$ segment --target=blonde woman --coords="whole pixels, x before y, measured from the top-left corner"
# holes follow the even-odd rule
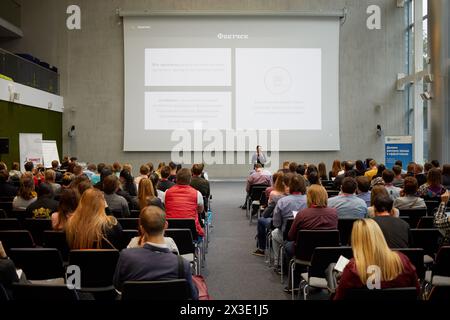
[[[420,292],[420,288],[416,270],[407,257],[401,253],[390,250],[379,226],[373,219],[363,219],[355,221],[353,226],[351,240],[353,253],[353,257],[345,267],[333,300],[340,300],[345,299],[347,289],[366,288],[367,282],[372,273],[367,271],[371,265],[380,267],[380,285],[381,289],[388,288],[411,287],[416,287],[418,295]]]
[[[115,217],[105,215],[105,209],[106,203],[102,192],[94,188],[90,188],[83,193],[79,204],[73,215],[68,221],[66,228],[66,235],[68,244],[71,249],[100,249],[119,248],[122,240],[122,228]]]
[[[155,189],[152,182],[149,178],[144,178],[140,180],[138,190],[138,197],[134,201],[134,207],[138,208],[141,210],[146,207],[150,205],[156,206],[164,210],[164,206],[162,202],[155,193]]]

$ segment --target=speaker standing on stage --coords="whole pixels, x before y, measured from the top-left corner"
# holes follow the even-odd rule
[[[259,144],[256,148],[256,152],[253,154],[252,159],[252,164],[254,165],[258,163],[262,165],[264,167],[265,162],[266,164],[266,158],[262,151],[261,145],[260,147]]]

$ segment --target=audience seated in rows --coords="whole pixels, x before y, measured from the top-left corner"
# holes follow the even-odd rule
[[[12,205],[13,209],[17,211],[25,211],[28,206],[37,200],[37,195],[35,191],[35,186],[32,173],[26,171],[21,177],[20,181],[20,185],[18,193],[16,197],[14,197]]]
[[[369,190],[370,190],[370,182],[368,178],[369,177],[362,176],[358,176],[356,179],[357,185],[357,189],[356,193],[357,197],[365,201],[367,207],[371,206],[371,194]]]
[[[372,188],[371,193],[371,205],[367,210],[368,212],[367,217],[373,218],[375,215],[375,209],[374,202],[378,195],[384,195],[389,196],[389,194],[384,185],[377,185]],[[392,208],[391,211],[391,215],[397,217],[399,217],[399,210],[396,208]]]
[[[62,191],[59,198],[59,202],[58,207],[56,212],[52,213],[51,217],[52,225],[53,230],[58,231],[62,231],[65,229],[67,222],[73,214],[76,209],[78,205],[79,200],[78,193],[74,189],[70,188]]]
[[[350,177],[347,177],[343,179],[341,190],[341,193],[337,196],[333,197],[328,200],[328,206],[337,209],[338,216],[340,219],[347,218],[362,218],[366,217],[367,213],[367,206],[365,201],[357,197],[355,194],[357,188],[357,184],[354,178]]]
[[[143,164],[141,166],[139,171],[140,175],[134,178],[134,182],[136,186],[137,190],[141,179],[145,178],[149,178],[148,177],[150,173],[150,169],[147,165]]]
[[[400,194],[400,197],[396,198],[394,202],[394,207],[398,209],[426,209],[426,205],[423,198],[417,196],[418,187],[417,178],[409,176],[404,179],[404,186]]]
[[[383,266],[379,269],[380,273],[380,289],[388,288],[415,287],[419,296],[420,292],[420,286],[415,268],[406,256],[399,252],[392,251],[388,246],[379,225],[373,219],[363,219],[355,221],[353,226],[351,238],[353,257],[349,262],[344,269],[334,296],[334,300],[344,300],[349,289],[367,288],[367,283],[371,273],[368,273],[369,266]]]
[[[377,162],[375,160],[371,160],[369,163],[369,169],[365,172],[364,176],[368,177],[370,181],[376,175],[378,171]]]
[[[446,188],[443,187],[442,182],[442,175],[440,169],[433,168],[428,171],[427,182],[421,186],[418,191],[419,196],[423,197],[427,200],[438,200],[442,194],[446,192]]]
[[[168,180],[174,183],[176,183],[176,178],[178,170],[178,166],[175,162],[171,161],[172,162],[169,162],[170,173],[168,177]]]
[[[400,188],[403,188],[404,180],[402,173],[402,167],[398,165],[394,165],[392,168],[392,170],[394,173],[394,178],[392,182],[393,186]]]
[[[127,193],[130,197],[136,197],[137,195],[137,188],[135,184],[134,183],[134,179],[129,171],[125,169],[124,169],[120,172],[119,177],[121,189],[122,191]]]
[[[190,186],[192,176],[190,170],[186,168],[182,168],[177,173],[176,180],[176,184],[165,192],[165,205],[167,218],[190,218],[195,220],[196,228],[199,236],[205,236],[204,231],[200,224],[199,218],[199,214],[203,212],[204,206],[202,194],[198,191]]]
[[[124,197],[119,195],[116,193],[119,189],[119,178],[114,174],[108,176],[104,178],[103,185],[104,197],[109,208],[114,215],[120,217],[129,217],[130,213],[129,206],[127,201]]]
[[[61,192],[61,185],[57,183],[56,182],[56,173],[53,169],[49,169],[47,170],[46,170],[44,175],[45,179],[45,182],[51,185],[53,192],[55,195]]]
[[[70,249],[99,249],[120,248],[122,239],[122,227],[114,216],[107,216],[105,212],[105,198],[102,192],[94,188],[90,188],[84,192],[81,197],[80,202],[72,217],[68,220],[66,228],[66,235],[68,244]]]
[[[175,183],[169,180],[169,178],[171,174],[171,168],[168,166],[166,166],[160,169],[162,170],[160,171],[161,175],[161,179],[158,184],[157,189],[162,191],[163,192],[167,191],[170,188],[175,185]]]
[[[1,170],[0,171],[0,197],[10,197],[12,198],[16,196],[18,191],[18,188],[9,182],[9,172],[5,169]]]
[[[135,207],[141,210],[146,207],[150,205],[156,206],[164,210],[164,206],[161,200],[155,193],[155,189],[152,182],[149,178],[141,178],[139,184],[139,189],[138,187],[139,192],[138,196],[135,200]]]
[[[254,172],[249,176],[248,175],[246,188],[247,194],[250,190],[251,185],[265,185],[270,186],[271,184],[271,175],[267,174],[264,170],[261,164],[255,164],[254,168],[255,168]]]
[[[51,214],[57,210],[58,206],[58,201],[54,200],[54,195],[52,186],[45,182],[41,182],[37,188],[37,200],[32,203],[26,208],[27,216],[35,218],[43,218],[47,219],[50,218]]]
[[[382,178],[385,184],[384,184],[387,191],[389,195],[393,201],[400,196],[400,194],[401,188],[397,187],[393,185],[393,181],[395,176],[394,172],[391,170],[388,169],[384,170],[382,174]]]
[[[331,171],[329,173],[329,180],[334,180],[338,175],[341,170],[341,162],[338,160],[334,160],[333,162]]]
[[[201,177],[203,170],[203,165],[201,164],[194,164],[191,169],[192,173],[192,177],[190,185],[195,189],[199,191],[202,195],[204,197],[208,198],[210,194],[210,187],[209,182],[205,179]]]
[[[114,276],[114,284],[118,292],[122,290],[124,282],[129,281],[147,281],[177,279],[185,278],[191,290],[193,300],[198,300],[198,291],[192,280],[192,273],[189,262],[171,252],[167,246],[164,237],[164,231],[167,227],[167,223],[165,213],[159,208],[154,206],[150,206],[141,211],[140,218],[140,226],[143,233],[144,245],[140,247],[126,249],[121,251]],[[181,262],[183,273],[181,275],[179,266]]]

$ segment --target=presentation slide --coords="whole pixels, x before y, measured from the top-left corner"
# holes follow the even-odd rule
[[[238,129],[245,129],[253,124],[261,129],[308,130],[321,130],[321,49],[275,48],[236,48],[236,125]]]
[[[231,92],[145,92],[145,130],[188,129],[194,129],[198,128],[207,129],[231,129]]]
[[[145,86],[231,86],[231,49],[213,48],[161,48],[151,49],[147,48],[145,51]]]

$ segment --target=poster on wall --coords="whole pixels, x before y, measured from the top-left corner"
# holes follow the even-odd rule
[[[385,136],[385,167],[391,169],[395,165],[396,160],[401,160],[404,168],[406,168],[407,164],[413,160],[413,149],[412,136]]]
[[[21,170],[24,170],[23,166],[27,161],[33,162],[34,165],[41,164],[43,163],[42,137],[42,133],[20,133],[19,136],[20,161],[21,165]]]
[[[57,160],[59,163],[59,157],[57,145],[56,141],[52,140],[43,140],[42,143],[43,162],[45,168],[52,168],[52,164],[51,164],[53,160]]]

